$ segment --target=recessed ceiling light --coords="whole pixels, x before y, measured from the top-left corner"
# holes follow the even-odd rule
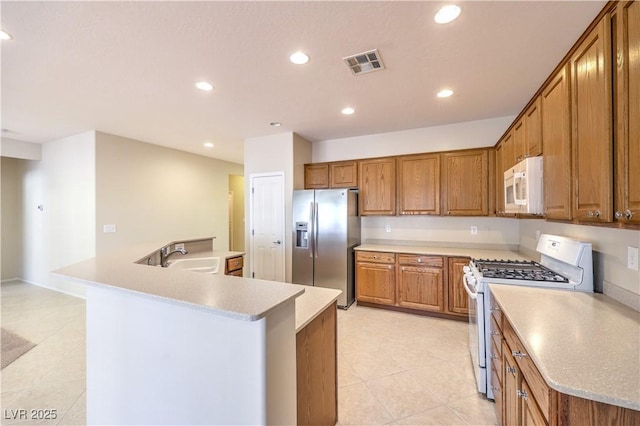
[[[0,40],[9,40],[13,39],[12,35],[7,32],[3,30],[0,30]]]
[[[289,59],[293,64],[302,65],[308,63],[310,59],[308,55],[303,52],[299,51],[292,54]]]
[[[205,81],[201,81],[196,83],[196,87],[201,90],[205,91],[209,91],[213,90],[214,86],[209,83]]]
[[[354,108],[350,107],[347,107],[341,110],[342,114],[346,115],[350,115],[354,114],[355,111]]]
[[[214,146],[214,144],[210,142],[206,142],[202,145],[204,145],[204,147],[209,148],[213,148]]]
[[[452,90],[448,89],[443,89],[437,93],[437,97],[442,98],[446,98],[452,96],[454,92]]]
[[[444,24],[449,23],[456,19],[460,15],[461,11],[460,7],[456,5],[446,5],[441,8],[437,13],[434,18],[435,22],[440,24]]]
[[[270,126],[275,127],[280,127],[281,125],[281,123],[279,122],[270,122],[270,124],[269,122]]]

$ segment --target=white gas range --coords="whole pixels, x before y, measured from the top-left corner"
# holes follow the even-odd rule
[[[540,263],[519,259],[504,259],[500,260],[474,259],[464,269],[463,285],[469,296],[469,322],[470,326],[469,347],[479,392],[486,394],[488,399],[494,399],[491,383],[491,339],[489,326],[491,307],[490,294],[487,287],[488,283],[542,287],[574,291],[593,292],[593,268],[591,244],[559,236],[541,234],[536,249],[541,257]]]

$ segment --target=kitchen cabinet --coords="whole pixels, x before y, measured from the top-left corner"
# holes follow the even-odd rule
[[[444,215],[463,215],[467,216],[482,215],[488,215],[489,205],[488,195],[489,183],[489,174],[488,170],[489,158],[487,149],[468,150],[442,153],[442,207]]]
[[[491,388],[494,396],[496,417],[500,422],[504,414],[503,391],[504,376],[502,344],[503,344],[501,321],[496,320],[497,316],[494,315],[495,308],[492,307],[491,313],[491,318],[489,322],[491,339],[490,357],[491,361]]]
[[[394,253],[370,252],[358,251],[356,254],[356,300],[359,302],[367,302],[385,305],[394,305],[396,301],[395,257]]]
[[[513,128],[513,133],[514,155],[516,164],[524,159],[525,155],[526,145],[526,134],[525,121],[523,116],[515,125]]]
[[[496,146],[495,155],[495,188],[496,202],[495,206],[496,210],[496,215],[500,216],[504,214],[505,207],[504,196],[504,182],[503,178],[504,168],[504,146],[502,141]]]
[[[573,132],[572,136],[573,150],[572,166],[574,199],[573,200],[573,217],[579,221],[598,222],[612,222],[612,193],[613,189],[612,172],[612,137],[611,54],[609,18],[607,14],[580,44],[570,59],[571,71],[571,88]]]
[[[502,138],[503,152],[503,168],[502,173],[508,169],[516,164],[515,148],[514,145],[513,130],[511,130]]]
[[[533,157],[541,155],[543,152],[543,148],[541,122],[541,100],[539,96],[525,113],[524,117],[525,123],[525,142],[524,157]]]
[[[304,169],[305,189],[322,189],[329,188],[329,163],[318,163],[316,164],[305,164]]]
[[[544,146],[543,161],[543,177],[545,212],[547,219],[571,220],[572,216],[571,151],[571,134],[570,77],[570,67],[566,64],[553,78],[544,89],[541,95],[542,125],[542,138]]]
[[[448,257],[448,283],[447,287],[448,291],[448,295],[447,312],[467,316],[469,311],[468,302],[468,297],[463,282],[463,267],[469,264],[470,258],[464,257]]]
[[[359,201],[359,211],[361,216],[374,215],[395,215],[396,209],[395,194],[396,196],[396,160],[392,157],[360,160],[359,165],[360,192]]]
[[[398,254],[398,293],[397,302],[399,306],[416,309],[440,312],[444,311],[444,296],[443,292],[444,278],[444,272],[443,268],[444,260],[443,256],[429,256]]]
[[[503,341],[503,360],[502,364],[504,367],[503,375],[504,379],[503,408],[503,416],[501,424],[507,426],[520,425],[519,416],[517,392],[519,387],[519,378],[515,361],[511,355],[510,349],[507,344]]]
[[[243,264],[244,256],[236,256],[234,257],[230,257],[225,260],[225,275],[238,276],[242,277],[243,273]]]
[[[398,211],[400,215],[410,215],[414,214],[423,215],[433,214],[440,215],[440,154],[422,154],[398,157],[397,161],[398,169],[397,189],[398,195]]]
[[[344,161],[342,162],[334,162],[329,164],[330,188],[358,188],[358,168],[357,161]]]
[[[615,220],[624,224],[640,224],[640,116],[640,3],[636,1],[623,1],[618,4],[612,14],[612,26],[616,56],[616,85],[614,94],[616,101],[616,134],[615,147],[616,153],[615,176]]]

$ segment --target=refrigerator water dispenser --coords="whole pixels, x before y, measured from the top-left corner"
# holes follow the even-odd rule
[[[296,222],[296,248],[308,248],[308,222]]]

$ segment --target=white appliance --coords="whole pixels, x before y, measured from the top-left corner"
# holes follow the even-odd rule
[[[505,213],[543,214],[543,173],[542,156],[537,157],[528,157],[504,172],[504,189]]]
[[[491,306],[490,293],[487,288],[488,283],[542,287],[574,291],[593,292],[593,265],[591,244],[559,236],[541,234],[536,249],[541,255],[540,263],[519,258],[503,260],[473,259],[468,266],[464,266],[463,285],[469,297],[469,345],[472,362],[479,392],[486,394],[487,398],[494,399],[491,383],[491,351],[490,320]]]

